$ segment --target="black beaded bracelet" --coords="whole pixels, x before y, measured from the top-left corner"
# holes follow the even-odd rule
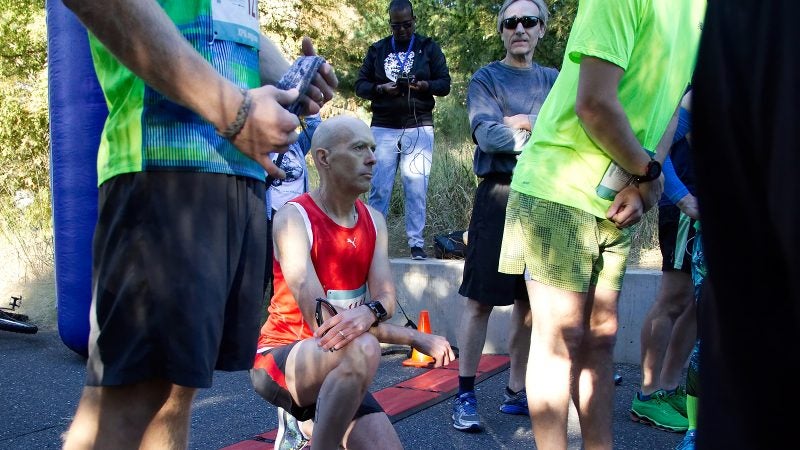
[[[243,128],[249,114],[252,102],[252,98],[248,90],[240,89],[244,97],[242,102],[237,112],[235,120],[227,126],[225,130],[217,133],[224,138],[230,139],[234,138]]]

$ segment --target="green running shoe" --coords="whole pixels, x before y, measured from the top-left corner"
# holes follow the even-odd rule
[[[275,439],[274,448],[281,450],[299,450],[308,448],[310,439],[303,434],[297,419],[281,407],[278,407],[278,432]]]
[[[638,394],[635,393],[630,412],[632,420],[664,430],[674,432],[685,432],[688,428],[688,420],[672,407],[665,399],[666,394],[663,390],[659,390],[650,395],[650,399],[646,401],[640,400]]]
[[[674,393],[669,393],[665,392],[665,396],[664,400],[668,403],[679,413],[684,417],[687,417],[687,409],[686,404],[687,396],[685,388],[683,386],[679,386]]]

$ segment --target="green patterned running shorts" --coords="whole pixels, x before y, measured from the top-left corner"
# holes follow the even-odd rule
[[[610,220],[598,218],[587,212],[568,206],[534,197],[511,190],[507,206],[505,225],[499,265],[499,272],[514,274],[525,273],[527,279],[558,288],[575,292],[588,292],[591,285],[606,289],[621,290],[623,277],[630,248],[631,228],[619,230]]]

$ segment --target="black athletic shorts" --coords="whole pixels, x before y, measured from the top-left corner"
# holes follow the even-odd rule
[[[459,290],[460,295],[487,305],[500,306],[513,304],[515,299],[528,301],[528,295],[523,275],[511,275],[498,272],[499,259],[505,221],[506,208],[509,196],[510,176],[493,176],[482,179],[477,188],[468,233],[462,284]]]
[[[100,186],[98,219],[93,242],[93,296],[86,384],[94,386],[124,385],[155,379],[164,379],[181,386],[202,388],[211,387],[213,370],[245,370],[251,368],[256,348],[263,306],[264,273],[267,237],[264,182],[249,178],[207,173],[171,172],[144,172],[117,175]]]
[[[257,353],[253,368],[250,372],[251,381],[257,393],[270,403],[287,411],[299,421],[305,421],[314,418],[316,403],[305,406],[301,406],[295,403],[287,389],[284,376],[287,357],[292,349],[300,340],[293,343]],[[371,393],[367,392],[352,420],[369,414],[385,412]]]
[[[691,275],[691,267],[692,251],[695,234],[694,220],[687,217],[688,223],[684,226],[688,226],[688,230],[681,231],[680,220],[680,210],[677,206],[671,205],[659,206],[658,225],[658,234],[660,250],[662,254],[662,271],[674,271],[678,270]],[[679,268],[675,267],[677,257],[678,261]]]

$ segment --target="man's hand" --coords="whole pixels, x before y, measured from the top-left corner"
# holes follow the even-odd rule
[[[413,82],[409,85],[411,90],[417,92],[425,92],[429,90],[429,82],[425,80],[421,80]]]
[[[691,194],[687,194],[676,203],[676,206],[685,214],[696,221],[700,219],[699,207],[698,202],[696,197]]]
[[[320,66],[317,74],[308,89],[307,94],[308,100],[306,104],[306,108],[305,114],[310,115],[317,114],[322,106],[333,98],[334,92],[338,85],[338,79],[333,68],[329,63],[326,62]],[[317,54],[311,39],[307,36],[302,38],[302,51],[305,56],[316,56]]]
[[[519,114],[512,116],[504,116],[503,121],[504,125],[511,128],[524,130],[531,131],[531,125],[529,116],[525,114]]]
[[[615,198],[607,212],[606,217],[613,222],[620,229],[628,227],[638,222],[644,213],[644,203],[638,188],[630,184],[616,194]]]
[[[283,91],[269,85],[250,90],[252,102],[249,114],[240,133],[233,138],[232,143],[243,153],[258,162],[272,177],[279,178],[282,171],[270,160],[270,152],[276,152],[281,153],[287,151],[289,145],[297,140],[296,128],[300,125],[297,117],[287,111],[284,106],[291,104],[298,96],[298,90]]]
[[[363,333],[368,332],[370,328],[375,321],[375,316],[367,306],[363,305],[355,308],[344,310],[340,310],[338,314],[327,319],[323,323],[314,333],[315,337],[319,338],[318,345],[325,350],[333,351],[341,349]]]
[[[664,182],[665,178],[663,173],[659,178],[651,181],[639,184],[638,189],[644,204],[643,209],[645,213],[652,207],[657,204],[662,195],[664,188]]]
[[[445,366],[455,360],[455,355],[449,343],[444,337],[436,335],[419,332],[415,332],[415,336],[413,340],[412,346],[424,354],[432,357],[436,360],[434,367],[440,367]]]
[[[401,93],[400,89],[395,82],[388,82],[386,83],[377,85],[376,90],[383,94],[390,96],[397,96]]]

